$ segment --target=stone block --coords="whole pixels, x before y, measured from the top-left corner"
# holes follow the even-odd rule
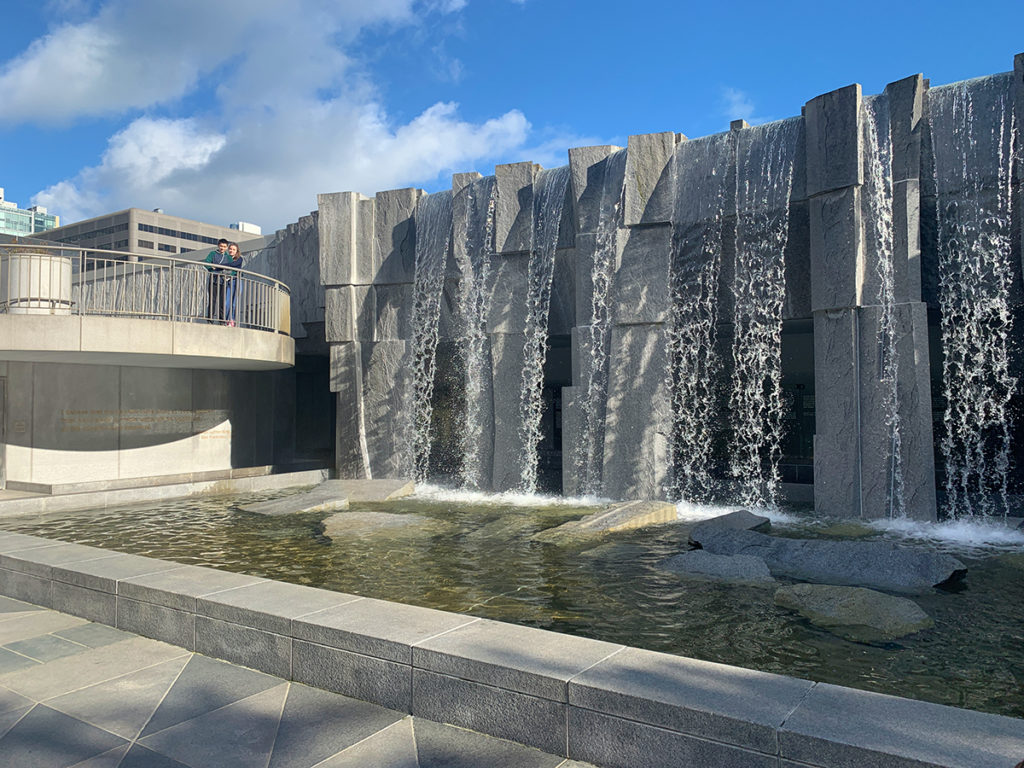
[[[197,611],[199,615],[282,635],[290,634],[292,619],[362,598],[342,593],[276,581],[266,581],[247,586],[228,590],[197,600]]]
[[[148,602],[182,611],[196,612],[196,598],[225,590],[267,581],[262,578],[196,566],[185,566],[174,570],[123,579],[118,582],[118,595],[132,600]]]
[[[488,299],[487,332],[493,334],[522,334],[525,330],[527,307],[529,291],[529,255],[524,252],[507,255],[496,255],[491,261],[484,290]]]
[[[809,200],[811,308],[815,313],[819,310],[857,306],[861,301],[861,278],[865,273],[860,187],[851,187],[819,195]]]
[[[408,665],[294,639],[292,646],[292,679],[298,682],[403,712],[410,712],[412,707],[412,668]]]
[[[77,544],[51,542],[51,546],[41,547],[32,546],[24,550],[15,550],[0,554],[0,568],[16,571],[49,579],[52,575],[53,566],[62,565],[107,557],[115,557],[118,553],[93,547]]]
[[[626,226],[671,222],[674,204],[674,165],[672,161],[677,142],[677,134],[670,132],[628,136],[624,189],[624,222]]]
[[[28,602],[46,608],[52,607],[52,583],[49,578],[42,578],[16,571],[0,568],[0,595]]]
[[[551,291],[548,322],[548,335],[569,335],[573,327],[577,324],[575,291],[576,283],[575,270],[576,266],[575,249],[569,248],[556,251]]]
[[[612,717],[576,707],[570,707],[568,719],[568,754],[572,759],[603,766],[658,766],[664,768],[688,768],[692,766],[714,766],[718,768],[778,768],[777,756],[747,750],[616,717]]]
[[[611,716],[771,754],[777,754],[776,728],[815,684],[810,681],[677,656],[632,648],[627,649],[591,667],[569,682],[569,704]]]
[[[921,122],[923,114],[925,88],[923,75],[917,74],[888,84],[884,92],[889,104],[890,130],[892,153],[892,179],[896,182],[919,179],[921,170]]]
[[[785,303],[783,309],[783,318],[787,320],[808,318],[812,317],[812,291],[809,205],[807,201],[792,202],[789,213],[788,236],[784,257],[785,293]]]
[[[419,669],[413,669],[412,714],[432,721],[446,723],[524,744],[558,755],[566,755],[566,705],[560,702],[468,681]]]
[[[582,442],[584,438],[585,420],[583,413],[585,405],[585,387],[581,386],[562,387],[562,494],[568,498],[582,493],[582,484],[584,480],[577,468],[581,466],[584,459]],[[573,329],[574,336],[577,329]]]
[[[530,251],[533,247],[534,225],[534,190],[533,185],[540,167],[531,162],[496,165],[495,174],[497,187],[494,225],[495,229],[495,252],[500,253]]]
[[[375,303],[376,293],[373,286],[365,285],[349,285],[345,286],[328,287],[325,291],[325,324],[326,338],[327,342],[366,341],[374,340],[377,313]]]
[[[921,211],[920,182],[914,179],[895,183],[893,190],[893,238],[895,293],[895,299],[900,302],[921,302],[922,292],[921,238]]]
[[[363,433],[365,437],[365,448],[369,473],[366,477],[379,478],[408,477],[409,426],[405,420],[408,416],[406,397],[410,383],[411,367],[408,360],[409,348],[404,340],[361,344],[362,391],[361,396]]]
[[[605,494],[614,498],[663,498],[667,474],[670,421],[667,381],[666,341],[664,327],[654,325],[638,326],[612,328],[609,361],[609,381],[605,429],[603,477]]]
[[[378,284],[413,283],[415,274],[415,226],[413,218],[417,203],[423,194],[422,190],[407,188],[378,192],[374,200],[374,251],[379,259],[379,266],[373,276],[373,283]]]
[[[338,477],[363,478],[370,476],[370,470],[364,416],[362,358],[361,344],[357,342],[330,345],[330,390],[337,393],[335,436],[335,468]]]
[[[480,620],[417,643],[413,648],[413,664],[415,668],[560,702],[567,701],[567,681],[594,664],[621,650],[624,646],[495,621]]]
[[[915,766],[970,766],[974,768],[994,768],[1013,765],[1024,753],[1024,721],[1017,719],[825,684],[817,684],[784,722],[779,732],[780,757],[816,765],[839,766],[883,765],[904,768]]]
[[[374,309],[376,316],[373,341],[406,340],[412,337],[411,321],[413,302],[413,284],[396,284],[392,285],[374,285],[375,298]]]
[[[373,234],[374,228],[372,201],[355,191],[318,195],[318,215],[317,220],[320,248],[320,268],[321,282],[325,285],[340,285],[371,282],[375,269]]]
[[[816,97],[807,103],[804,110],[806,131],[807,167],[807,193],[810,197],[852,186],[859,186],[863,181],[859,124],[861,101],[861,88],[858,83]]]
[[[77,563],[72,567],[54,566],[51,577],[56,581],[112,594],[116,593],[117,582],[122,579],[163,572],[186,567],[180,564],[136,555],[111,553],[115,556]]]
[[[194,612],[180,610],[150,603],[130,599],[118,596],[116,608],[116,628],[171,644],[190,651],[195,649],[195,625],[196,617]]]
[[[860,517],[858,412],[856,310],[843,309],[814,312],[815,407],[814,468],[815,492],[815,509],[818,514],[839,517]]]
[[[297,639],[404,664],[412,664],[412,645],[428,638],[478,620],[474,618],[416,606],[364,598],[294,619],[292,625],[293,636]]]
[[[521,480],[522,466],[522,447],[519,432],[522,421],[520,405],[525,338],[522,333],[510,334],[497,333],[490,334],[492,395],[494,427],[492,490],[505,491],[518,487]]]
[[[291,678],[291,638],[283,635],[196,615],[195,620],[195,651],[203,655],[224,660],[286,679]]]
[[[1020,133],[1024,132],[1024,53],[1017,53],[1014,58],[1014,70],[1013,68],[1015,122],[1018,133],[1016,146],[1020,147],[1024,142]],[[1024,181],[1024,164],[1016,163],[1016,177],[1018,181]]]
[[[583,233],[591,234],[597,231],[602,221],[616,216],[614,208],[620,201],[625,169],[625,155],[620,147],[609,145],[572,148],[568,149],[575,229],[578,236]]]
[[[671,306],[670,271],[672,259],[672,227],[660,226],[631,229],[625,235],[618,256],[611,295],[611,315],[616,325],[626,325],[663,322],[669,317]]]
[[[52,586],[52,609],[110,626],[116,626],[116,596],[108,592],[103,592],[76,586],[63,582],[53,581]]]
[[[0,531],[0,553],[3,553],[20,550],[24,550],[34,547],[46,547],[53,546],[53,540],[7,531]]]

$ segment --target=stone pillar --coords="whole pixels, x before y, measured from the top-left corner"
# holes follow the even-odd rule
[[[811,308],[814,316],[816,429],[814,446],[815,506],[817,513],[845,517],[879,518],[889,515],[892,456],[891,434],[885,424],[885,390],[880,378],[879,322],[881,317],[876,264],[870,263],[865,238],[869,202],[863,198],[864,153],[861,141],[861,86],[853,85],[815,98],[805,108],[807,144],[807,188],[811,243]],[[898,409],[901,417],[902,461],[907,514],[916,518],[935,518],[935,497],[926,311],[920,300],[919,219],[920,123],[924,84],[919,75],[887,86],[893,152],[895,289],[899,368]]]

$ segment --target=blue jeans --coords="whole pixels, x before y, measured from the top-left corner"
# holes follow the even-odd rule
[[[237,307],[241,300],[242,287],[240,281],[236,278],[230,277],[226,279],[224,306],[225,306],[224,321],[236,321]]]

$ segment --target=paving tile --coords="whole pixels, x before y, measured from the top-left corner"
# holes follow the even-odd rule
[[[117,768],[191,768],[169,757],[161,755],[138,744],[134,744],[130,749],[128,754]],[[217,763],[209,763],[210,767]]]
[[[196,612],[196,598],[225,590],[262,582],[267,579],[197,566],[183,566],[165,572],[127,578],[117,583],[117,595],[182,611]]]
[[[32,701],[15,708],[4,712],[0,712],[0,739],[8,731],[36,705]]]
[[[19,550],[8,550],[0,554],[0,567],[46,578],[52,578],[52,570],[55,565],[65,565],[85,561],[114,557],[119,554],[112,551],[74,543],[51,542],[50,546],[41,547],[35,546]]]
[[[183,656],[157,665],[48,700],[47,705],[66,714],[130,740],[136,739],[178,677],[188,661],[188,656]]]
[[[123,579],[164,572],[188,567],[182,564],[129,554],[119,554],[113,557],[77,563],[72,567],[54,566],[52,576],[56,581],[112,594],[116,592],[117,582]]]
[[[517,743],[485,735],[472,731],[419,718],[413,718],[413,729],[420,768],[475,768],[482,765],[491,768],[555,768],[565,759]]]
[[[357,596],[282,582],[267,581],[247,586],[231,589],[197,600],[197,612],[202,615],[221,620],[280,634],[290,633],[291,619],[361,599]]]
[[[187,664],[143,730],[142,735],[147,736],[266,690],[280,684],[280,680],[265,674],[198,655],[192,655]]]
[[[43,705],[37,705],[0,738],[0,753],[8,765],[20,768],[64,768],[103,753],[123,743],[121,738],[76,720]]]
[[[292,682],[282,716],[269,768],[308,768],[402,719],[405,715],[379,706]]]
[[[416,746],[411,717],[405,718],[371,736],[316,766],[316,768],[365,768],[370,765],[376,768],[420,768],[416,750]]]
[[[7,644],[6,649],[43,663],[86,651],[88,647],[51,634],[32,638]]]
[[[0,679],[9,674],[34,666],[38,666],[41,662],[29,658],[22,655],[0,647]]]
[[[28,614],[12,620],[0,623],[0,646],[19,641],[32,638],[87,623],[83,619],[47,610],[40,613]]]
[[[97,756],[75,764],[69,768],[119,768],[122,760],[131,746],[130,744],[125,744],[108,751]]]
[[[53,545],[55,541],[28,535],[6,531],[0,531],[0,552],[4,552],[20,550],[35,546],[44,547]]]
[[[55,660],[35,669],[25,669],[5,676],[1,681],[4,686],[35,701],[42,701],[109,680],[179,657],[187,656],[188,652],[161,642],[144,638],[134,638],[95,649],[89,649],[78,655]]]
[[[58,636],[92,648],[100,647],[132,638],[133,634],[101,624],[89,623],[52,633]]]
[[[0,596],[0,621],[8,614],[16,614],[26,612],[32,612],[46,610],[35,605],[11,598]]]
[[[34,702],[0,685],[0,713],[31,706]]]
[[[219,768],[248,768],[266,765],[270,757],[289,684],[283,682],[274,687],[208,713],[183,722],[142,739],[143,746],[189,765],[200,766],[215,765]]]

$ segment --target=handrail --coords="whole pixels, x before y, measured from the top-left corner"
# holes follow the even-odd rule
[[[25,243],[0,243],[0,314],[102,315],[153,319],[180,322],[206,322],[290,334],[290,290],[283,282],[242,268],[214,265],[201,261],[101,249]]]

